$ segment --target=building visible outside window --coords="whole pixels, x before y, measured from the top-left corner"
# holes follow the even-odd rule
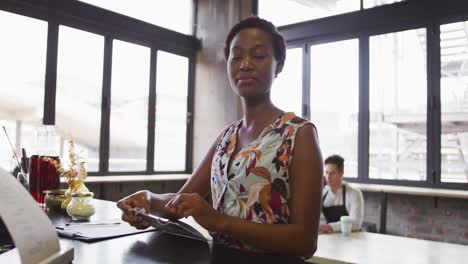
[[[391,179],[425,181],[426,177],[427,139],[427,91],[426,46],[426,32],[423,28],[375,36],[370,37],[370,57],[369,112],[370,116],[369,131],[369,179]]]
[[[440,26],[441,38],[441,127],[441,182],[449,182],[468,183],[468,63],[468,22],[464,21]]]

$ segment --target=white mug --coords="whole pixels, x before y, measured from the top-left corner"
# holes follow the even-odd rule
[[[341,224],[341,232],[342,236],[350,236],[350,235],[352,231],[352,218],[349,216],[341,216],[340,220]]]

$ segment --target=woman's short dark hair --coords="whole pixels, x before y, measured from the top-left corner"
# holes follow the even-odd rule
[[[324,163],[327,164],[332,164],[336,165],[338,170],[341,172],[343,172],[344,168],[344,160],[341,156],[337,155],[332,155],[326,158]]]
[[[275,58],[279,63],[284,64],[286,56],[286,46],[285,41],[283,37],[274,25],[270,22],[264,19],[260,18],[256,16],[252,16],[242,20],[232,27],[226,38],[224,50],[225,59],[227,60],[229,56],[231,43],[235,35],[240,31],[246,28],[257,28],[271,35],[273,43],[274,55]]]

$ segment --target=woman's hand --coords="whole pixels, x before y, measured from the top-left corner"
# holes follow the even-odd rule
[[[196,222],[206,229],[210,231],[219,231],[220,227],[222,224],[222,215],[217,211],[201,196],[197,193],[183,193],[175,196],[166,204],[166,208],[172,213],[180,217],[185,217],[192,216]]]
[[[151,224],[150,222],[146,220],[141,216],[135,214],[134,208],[140,208],[144,209],[146,213],[150,213],[151,203],[151,195],[149,191],[139,191],[118,201],[116,206],[121,209],[123,213],[122,214],[122,220],[127,222],[138,229],[144,229],[148,228]]]

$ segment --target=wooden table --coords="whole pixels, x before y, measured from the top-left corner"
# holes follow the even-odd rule
[[[88,243],[64,238],[60,238],[61,247],[67,248],[74,247],[74,259],[73,263],[77,264],[84,263],[88,264],[93,263],[142,263],[249,263],[305,263],[295,258],[279,255],[247,253],[234,250],[202,241],[167,234],[156,231],[138,234],[91,243]],[[112,218],[120,218],[121,212],[114,202],[103,201],[95,199],[96,213],[91,220],[96,221]],[[49,217],[55,225],[61,225],[70,222],[70,217],[65,213],[47,212]],[[11,260],[4,263],[19,263],[19,258],[18,253],[15,248],[1,255]]]
[[[318,263],[370,263],[374,264],[395,263],[402,264],[406,263],[417,264],[435,264],[437,263],[464,264],[468,263],[468,246],[448,243],[430,241],[404,237],[373,233],[363,232],[353,232],[350,237],[343,237],[340,233],[324,234],[319,234],[318,244],[318,248],[314,256],[307,262]]]

